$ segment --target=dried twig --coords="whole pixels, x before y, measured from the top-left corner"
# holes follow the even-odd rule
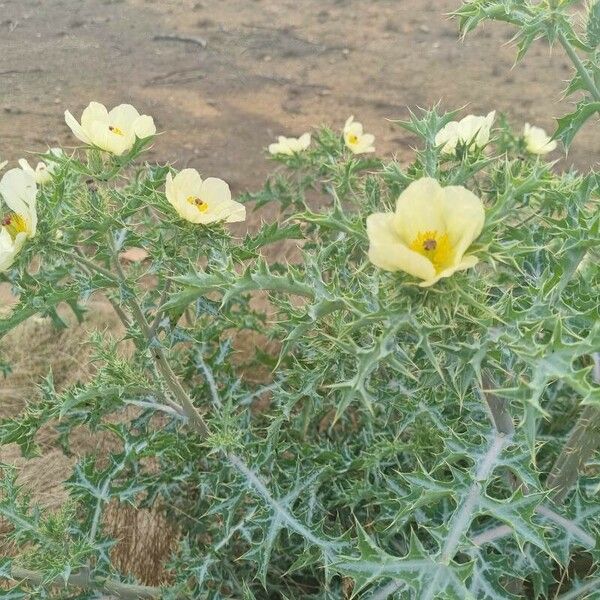
[[[204,38],[196,37],[187,37],[176,35],[170,34],[168,35],[155,35],[153,38],[154,41],[174,41],[199,45],[203,49],[207,47],[208,42]]]

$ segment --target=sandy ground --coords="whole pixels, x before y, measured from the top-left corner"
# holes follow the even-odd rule
[[[551,117],[561,115],[569,106],[559,100],[570,68],[559,47],[552,55],[543,43],[536,44],[523,63],[513,68],[514,48],[507,45],[512,31],[498,24],[488,25],[462,42],[457,41],[457,24],[445,15],[460,4],[460,0],[170,0],[17,0],[0,2],[0,156],[11,159],[56,143],[75,144],[62,118],[66,107],[77,115],[92,98],[110,105],[128,101],[155,117],[164,134],[155,144],[154,158],[197,167],[205,174],[227,178],[235,191],[259,185],[269,168],[261,150],[278,134],[298,134],[310,126],[326,123],[340,127],[351,112],[376,134],[378,150],[408,158],[412,139],[387,120],[407,117],[407,106],[430,106],[440,100],[443,107],[456,108],[465,105],[473,112],[508,111],[518,127],[526,120],[551,128]],[[594,127],[588,127],[575,144],[568,159],[585,168],[597,156],[600,144]],[[162,35],[206,41],[206,48],[194,42],[161,39]]]
[[[0,0],[0,157],[11,161],[50,145],[76,145],[62,117],[66,107],[78,116],[91,99],[112,105],[127,101],[154,117],[162,134],[148,159],[196,167],[206,176],[218,176],[228,180],[235,192],[258,187],[270,169],[262,151],[277,134],[301,134],[306,128],[324,123],[340,128],[351,113],[376,135],[378,152],[397,155],[401,161],[410,160],[412,137],[386,120],[408,117],[407,107],[428,107],[439,101],[448,110],[467,105],[470,112],[506,111],[517,128],[527,121],[552,129],[552,118],[570,110],[560,95],[571,69],[559,48],[552,53],[540,42],[523,61],[513,69],[514,49],[507,44],[512,32],[499,24],[485,27],[462,42],[457,41],[456,24],[444,15],[461,3],[456,0],[156,0]],[[35,343],[30,352],[16,356],[15,374],[0,384],[0,417],[19,412],[50,364],[66,372],[62,384],[87,376],[80,348],[86,330],[76,330],[65,339],[43,325],[34,324],[12,335],[31,338],[33,326]],[[106,525],[121,539],[116,564],[125,572],[132,572],[148,585],[165,579],[161,567],[170,550],[167,545],[153,554],[135,549],[160,548],[160,541],[174,536],[159,515],[111,508]],[[23,482],[31,484],[38,498],[49,507],[61,504],[64,494],[59,482],[73,463],[53,447],[53,434],[43,438],[44,456],[31,463],[22,462],[15,447],[1,449],[0,459],[23,467]],[[585,168],[597,162],[600,145],[597,126],[591,125],[579,136],[563,166]],[[97,302],[89,328],[112,326],[105,303]],[[102,450],[104,440],[82,436],[77,443],[82,451]],[[9,298],[0,285],[0,306]],[[81,359],[69,370],[74,355]]]

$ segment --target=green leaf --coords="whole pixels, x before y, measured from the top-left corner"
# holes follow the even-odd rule
[[[568,148],[579,130],[589,118],[591,118],[595,113],[600,112],[600,102],[584,101],[578,104],[575,111],[557,119],[558,126],[553,137],[562,141],[564,145]]]
[[[600,47],[600,0],[597,0],[590,4],[588,14],[586,29],[586,40],[588,45],[592,48]]]

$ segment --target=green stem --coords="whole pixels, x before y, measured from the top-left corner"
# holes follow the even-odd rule
[[[133,296],[126,301],[129,308],[133,319],[148,342],[150,353],[159,372],[168,388],[179,403],[185,415],[202,439],[208,438],[209,430],[203,418],[171,368],[161,343],[153,334],[140,306]]]
[[[600,446],[600,409],[595,405],[587,405],[583,410],[553,467],[547,481],[547,487],[553,491],[554,502],[561,503],[575,484],[582,469]],[[600,386],[600,353],[594,353],[593,381]]]
[[[438,567],[429,584],[421,596],[421,600],[433,600],[439,591],[439,577],[445,575],[445,567],[450,564],[459,549],[462,539],[468,531],[475,516],[486,483],[498,463],[499,458],[502,452],[511,441],[511,437],[499,432],[495,432],[487,452],[481,459],[477,465],[473,481],[468,492],[461,500],[461,506],[454,514],[449,524],[449,530],[438,561]]]
[[[167,387],[180,405],[193,427],[203,440],[209,436],[209,430],[203,418],[173,371],[167,359],[163,346],[154,333],[144,314],[142,309],[133,291],[129,290],[130,292],[124,302],[129,308],[131,316],[147,341],[149,350],[156,367]],[[119,262],[118,253],[111,234],[109,237],[109,245],[112,251],[114,267],[117,273],[119,283],[128,288],[126,276]]]
[[[557,600],[576,600],[584,597],[593,600],[594,596],[589,594],[593,592],[597,592],[600,588],[600,579],[595,578],[578,588],[560,596]]]
[[[79,250],[68,254],[83,266],[88,271],[96,271],[112,281],[127,288],[129,293],[125,302],[129,308],[131,316],[143,335],[147,340],[151,355],[157,369],[168,388],[179,403],[170,404],[174,407],[180,408],[202,438],[208,437],[209,433],[208,427],[170,366],[163,347],[156,337],[141,308],[133,292],[129,288],[126,277],[119,262],[118,255],[111,236],[109,236],[109,244],[113,252],[113,261],[117,276],[107,269],[86,258]],[[110,302],[125,326],[129,325],[130,320],[116,302]]]
[[[583,63],[576,52],[572,45],[566,37],[563,32],[560,32],[558,38],[560,42],[585,84],[588,90],[596,101],[600,101],[600,91]]]
[[[65,582],[58,580],[47,582],[43,574],[34,571],[19,567],[13,566],[11,569],[11,578],[17,581],[26,581],[34,585],[39,586],[59,588],[68,586],[81,588],[89,590],[97,590],[108,595],[122,599],[160,599],[163,595],[163,588],[138,585],[128,584],[106,578],[95,578],[86,573],[75,573],[70,575]]]

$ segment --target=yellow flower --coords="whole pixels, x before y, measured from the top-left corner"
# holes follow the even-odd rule
[[[495,116],[495,111],[491,111],[487,116],[468,115],[459,121],[452,121],[445,125],[437,134],[435,138],[436,146],[442,146],[441,152],[445,154],[450,154],[454,153],[458,144],[473,145],[480,148],[485,146],[489,141],[491,128],[493,124]]]
[[[310,133],[305,133],[298,138],[289,138],[282,136],[277,137],[279,142],[270,144],[268,148],[270,154],[275,155],[279,154],[290,155],[307,149],[311,142],[311,137]]]
[[[367,218],[367,233],[370,241],[369,258],[374,265],[387,271],[403,271],[422,280],[420,286],[427,287],[456,272],[474,266],[478,261],[477,257],[465,254],[470,245],[481,234],[485,218],[483,203],[475,194],[461,186],[442,187],[434,178],[423,178],[410,184],[398,199],[395,213],[374,213]]]
[[[173,178],[169,172],[166,179],[166,195],[167,199],[182,218],[194,223],[209,224],[217,221],[234,222],[244,221],[246,217],[245,207],[232,199],[229,185],[223,180],[216,178],[208,178],[203,181],[197,170],[188,168],[182,170]]]
[[[92,145],[116,155],[121,155],[132,148],[137,138],[143,139],[156,134],[156,129],[152,117],[145,115],[140,115],[134,107],[128,104],[122,104],[114,108],[109,112],[104,105],[96,102],[91,102],[82,113],[80,124],[69,111],[65,111],[65,121],[76,137],[86,144]]]
[[[33,175],[37,185],[44,185],[52,180],[52,176],[58,164],[51,161],[52,162],[47,163],[40,161],[36,166],[35,170],[31,167],[26,159],[20,159],[19,162],[21,169]],[[61,156],[63,153],[62,149],[58,148],[51,148],[48,152],[56,156]]]
[[[355,154],[368,153],[376,152],[373,145],[375,138],[373,134],[365,134],[363,131],[363,126],[361,123],[354,121],[354,117],[350,116],[347,120],[344,126],[343,135],[346,146]]]
[[[8,163],[8,161],[3,161],[1,162],[0,163],[0,172]]]
[[[544,129],[526,123],[524,127],[523,135],[526,145],[528,151],[533,154],[541,155],[549,153],[553,151],[557,148],[557,142],[547,135]]]
[[[31,238],[36,234],[37,224],[36,198],[37,190],[35,180],[32,174],[19,169],[11,169],[5,173],[0,182],[0,194],[11,211],[2,217],[0,229],[0,272],[8,269],[13,263],[16,256],[23,246],[27,238]]]

